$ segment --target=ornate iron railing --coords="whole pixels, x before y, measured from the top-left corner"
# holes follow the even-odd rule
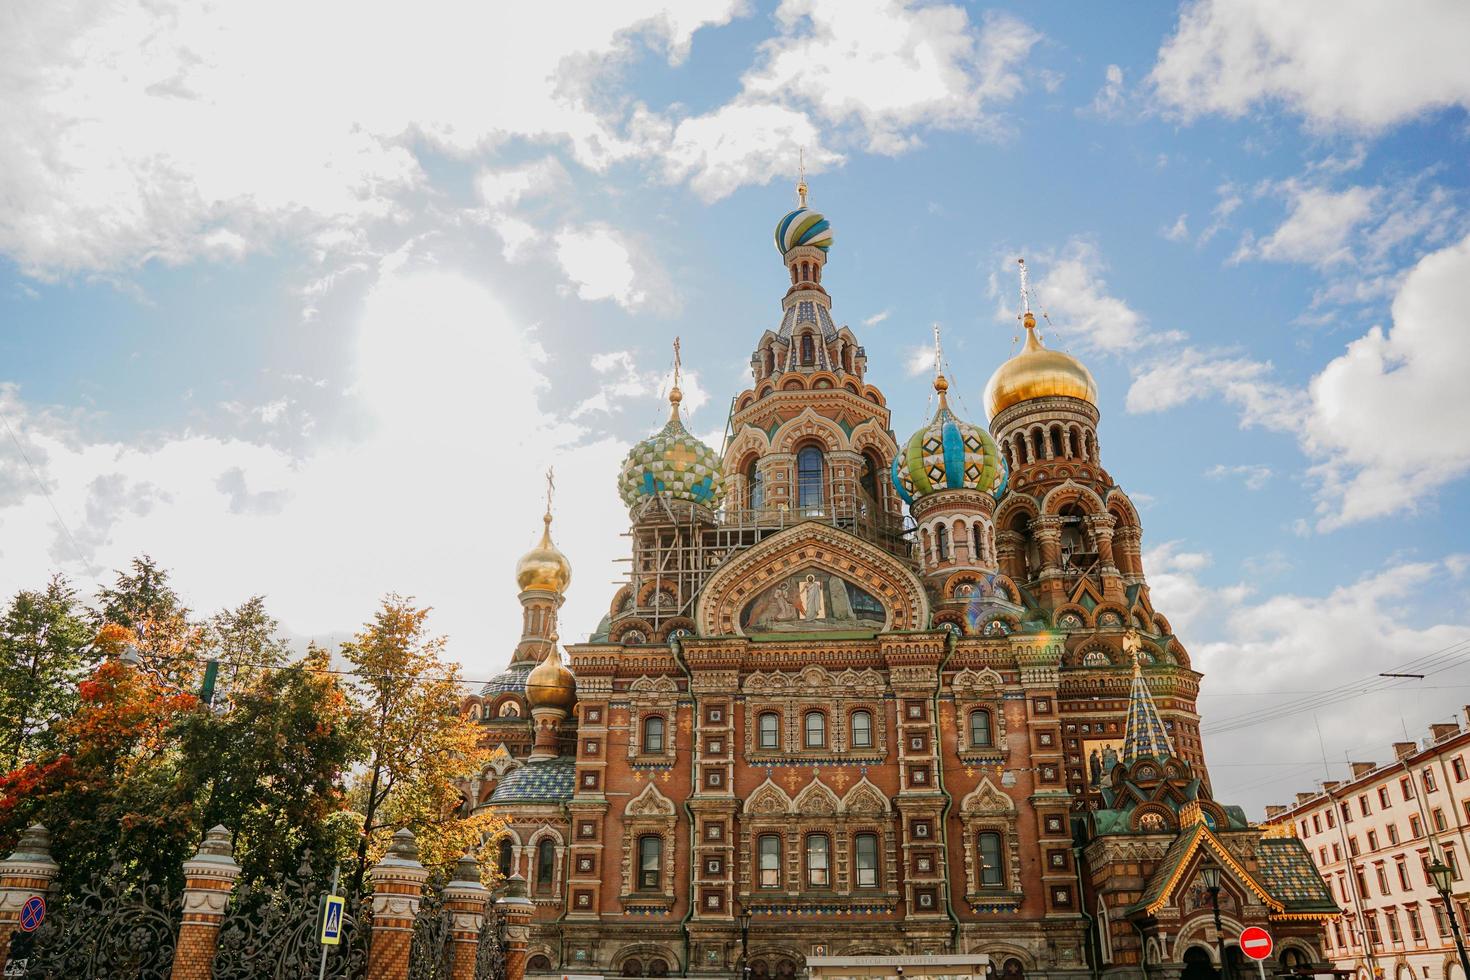
[[[25,977],[43,980],[71,980],[82,977],[106,977],[118,980],[169,980],[180,916],[179,903],[164,886],[153,884],[145,872],[131,877],[115,859],[109,870],[85,886],[76,897],[54,900],[47,919],[38,930],[26,963]]]
[[[309,861],[305,859],[295,875],[275,882],[259,882],[236,886],[221,926],[213,973],[214,980],[317,980],[324,948],[327,959],[326,977],[336,980],[358,980],[365,976],[369,936],[367,899],[348,899],[340,944],[324,947],[320,942],[320,907],[328,885],[312,874]]]
[[[409,961],[408,980],[451,980],[452,946],[450,939],[453,914],[444,906],[442,890],[443,885],[442,881],[434,883],[424,895],[415,921]]]
[[[504,950],[501,926],[502,921],[492,902],[487,908],[483,926],[479,938],[474,976],[476,980],[504,980],[505,974]]]

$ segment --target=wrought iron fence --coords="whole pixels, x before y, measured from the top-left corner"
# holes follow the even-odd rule
[[[504,949],[502,931],[502,920],[492,902],[487,910],[479,938],[474,976],[475,980],[504,980],[505,974]]]
[[[422,900],[414,926],[409,962],[408,980],[451,980],[452,954],[451,931],[454,914],[445,907],[443,899],[443,881],[432,883]]]
[[[325,976],[334,980],[358,980],[365,976],[369,935],[368,899],[349,897],[344,913],[341,940],[335,947],[320,944],[320,907],[329,890],[326,882],[312,874],[309,858],[304,860],[295,875],[272,882],[258,882],[236,886],[221,925],[213,973],[214,980],[317,980],[324,950],[327,963]]]
[[[116,980],[169,980],[181,914],[178,900],[162,885],[152,883],[145,871],[130,876],[116,859],[107,871],[82,888],[75,897],[53,899],[47,919],[31,938],[30,950],[12,950],[12,963],[22,959],[26,980],[72,980],[83,977],[107,977]]]

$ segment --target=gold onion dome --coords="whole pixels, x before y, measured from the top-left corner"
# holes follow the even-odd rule
[[[1027,335],[1023,350],[1001,365],[990,378],[984,394],[988,415],[992,420],[1005,409],[1020,402],[1040,397],[1061,396],[1076,398],[1097,405],[1097,387],[1091,373],[1079,360],[1064,352],[1045,348],[1037,334],[1034,316],[1028,310],[1023,320]]]
[[[545,656],[526,678],[526,698],[532,708],[554,708],[569,712],[576,701],[576,687],[575,678],[570,669],[563,663],[557,645],[558,638],[553,635]]]
[[[544,517],[544,528],[542,538],[538,545],[524,555],[518,562],[516,568],[516,581],[521,591],[538,590],[562,594],[571,582],[571,566],[565,555],[552,543],[550,530],[552,518],[549,508]]]

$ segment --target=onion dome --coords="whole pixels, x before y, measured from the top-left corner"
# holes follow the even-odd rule
[[[942,374],[936,377],[934,385],[940,406],[931,422],[912,435],[893,463],[891,477],[897,492],[909,505],[930,494],[948,489],[973,489],[990,494],[997,499],[1004,493],[1008,476],[1008,469],[998,446],[983,428],[961,420],[951,411],[947,403],[948,382]]]
[[[563,662],[554,635],[551,644],[542,660],[526,678],[526,697],[531,708],[554,708],[569,712],[576,700],[576,688],[574,675]]]
[[[528,552],[518,561],[515,574],[520,591],[535,590],[547,591],[562,594],[571,582],[571,566],[564,554],[552,544],[550,530],[552,518],[549,506],[544,518],[544,528],[541,540],[537,546]]]
[[[1077,359],[1066,353],[1044,347],[1037,333],[1035,317],[1028,311],[1023,320],[1027,335],[1023,350],[997,368],[986,387],[984,396],[989,416],[992,420],[1003,410],[1024,400],[1052,396],[1073,397],[1097,405],[1097,386],[1089,370]]]
[[[669,421],[659,432],[635,445],[625,458],[619,478],[619,493],[625,504],[631,509],[645,498],[661,495],[709,507],[716,501],[722,477],[722,463],[717,453],[687,431],[680,420],[679,411],[682,394],[676,384],[669,394],[671,408]]]
[[[833,232],[829,221],[821,213],[806,207],[803,200],[803,205],[784,215],[776,225],[774,237],[776,247],[783,256],[792,249],[804,245],[815,247],[827,253],[833,241]]]

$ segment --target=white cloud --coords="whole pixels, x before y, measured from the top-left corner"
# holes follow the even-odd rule
[[[1114,118],[1121,114],[1124,108],[1125,100],[1123,88],[1124,76],[1122,68],[1115,64],[1110,64],[1106,67],[1104,84],[1099,90],[1089,108],[1091,112],[1104,118]]]
[[[906,376],[913,377],[932,375],[935,369],[936,360],[934,346],[924,345],[909,347],[904,361]]]
[[[1371,217],[1379,194],[1378,189],[1354,186],[1335,193],[1320,187],[1302,186],[1289,182],[1286,192],[1291,203],[1290,213],[1271,235],[1257,242],[1246,239],[1236,253],[1232,261],[1254,258],[1284,262],[1299,262],[1325,267],[1349,262],[1352,257],[1349,241],[1351,233]]]
[[[1217,464],[1206,471],[1205,476],[1214,479],[1222,479],[1228,476],[1240,477],[1246,489],[1253,491],[1262,489],[1273,474],[1271,468],[1262,464],[1239,464],[1235,465]]]
[[[1309,450],[1323,459],[1315,472],[1325,482],[1321,527],[1328,528],[1397,512],[1416,510],[1437,488],[1470,472],[1470,430],[1464,425],[1470,406],[1464,379],[1470,375],[1470,337],[1464,329],[1464,312],[1470,308],[1470,237],[1423,258],[1406,277],[1392,304],[1392,325],[1386,332],[1378,326],[1351,344],[1314,379],[1311,385],[1312,407],[1305,440]]]
[[[11,420],[84,554],[80,561],[8,441],[0,450],[0,592],[35,586],[56,566],[74,576],[83,589],[145,550],[176,572],[176,581],[194,608],[207,611],[262,592],[287,629],[304,636],[340,633],[365,620],[382,594],[393,589],[435,605],[433,627],[451,636],[450,652],[477,678],[502,668],[510,649],[485,625],[519,621],[511,569],[539,533],[540,473],[554,463],[559,473],[555,535],[577,571],[563,616],[562,636],[575,640],[591,631],[606,608],[615,558],[627,549],[615,531],[627,521],[612,486],[625,446],[560,421],[538,407],[555,365],[484,287],[411,259],[381,274],[365,300],[352,355],[350,408],[364,420],[358,437],[319,441],[298,456],[249,441],[186,432],[136,445],[96,439],[83,423],[28,406],[11,387],[0,392]]]
[[[1264,0],[1198,0],[1183,9],[1176,32],[1162,46],[1150,79],[1161,105],[1187,119],[1211,112],[1237,117],[1266,104],[1280,103],[1315,126],[1377,130],[1447,105],[1470,107],[1470,75],[1464,68],[1463,38],[1470,36],[1470,7],[1458,0],[1425,0],[1411,8],[1368,0],[1301,0],[1287,5]]]
[[[557,234],[555,246],[557,259],[565,275],[574,284],[581,299],[591,301],[611,299],[629,311],[643,306],[648,300],[648,293],[639,286],[630,247],[625,237],[615,230],[603,225],[583,228],[568,228]]]
[[[886,309],[863,319],[863,324],[868,327],[874,327],[887,320],[891,314],[891,310]]]
[[[666,135],[654,137],[668,142],[663,154],[664,176],[671,181],[688,181],[694,192],[707,201],[716,201],[749,184],[764,184],[778,176],[792,175],[799,151],[805,150],[809,174],[842,162],[843,156],[827,148],[819,128],[804,111],[767,103],[733,102],[711,112],[683,120]]]
[[[1034,305],[1059,325],[1062,337],[1068,346],[1113,353],[1135,349],[1144,339],[1147,329],[1146,319],[1120,298],[1112,294],[1105,278],[1106,265],[1096,244],[1084,239],[1072,239],[1059,253],[1046,253],[1028,263],[1028,267],[1042,269],[1041,276],[1033,281]],[[1008,319],[1012,314],[1003,312],[1002,317]]]
[[[1166,239],[1173,242],[1179,242],[1186,241],[1190,235],[1187,223],[1188,213],[1181,213],[1172,226],[1160,230],[1160,234]]]
[[[486,170],[480,173],[475,182],[477,192],[486,205],[497,209],[518,203],[524,198],[545,196],[569,184],[570,177],[562,163],[555,157],[549,156],[521,166]]]
[[[1217,396],[1238,407],[1244,425],[1264,427],[1276,431],[1295,431],[1305,416],[1306,396],[1275,379],[1272,365],[1248,357],[1184,347],[1173,350],[1142,368],[1135,376],[1126,397],[1126,410],[1137,413],[1164,411],[1203,397]]]
[[[572,18],[554,5],[466,5],[434,0],[414,5],[412,39],[393,8],[330,0],[304,7],[279,0],[226,0],[208,5],[165,0],[145,5],[27,4],[13,14],[0,42],[0,190],[0,249],[33,275],[134,266],[152,259],[181,263],[201,254],[231,257],[264,247],[281,234],[330,240],[364,224],[400,215],[405,195],[427,181],[416,154],[419,147],[468,158],[516,138],[564,146],[584,166],[598,168],[651,151],[622,131],[621,108],[604,109],[603,83],[649,43],[677,62],[700,26],[726,23],[742,5],[738,0],[669,3],[658,0],[618,0],[585,6]]]
[[[589,360],[593,370],[603,377],[596,392],[582,400],[572,413],[570,418],[579,419],[596,413],[611,414],[623,411],[628,404],[637,401],[639,411],[647,410],[650,429],[658,428],[667,416],[672,373],[667,363],[646,368],[640,366],[635,354],[627,349],[596,354]],[[699,371],[685,368],[680,375],[681,412],[687,422],[709,400],[709,393],[703,386]]]

